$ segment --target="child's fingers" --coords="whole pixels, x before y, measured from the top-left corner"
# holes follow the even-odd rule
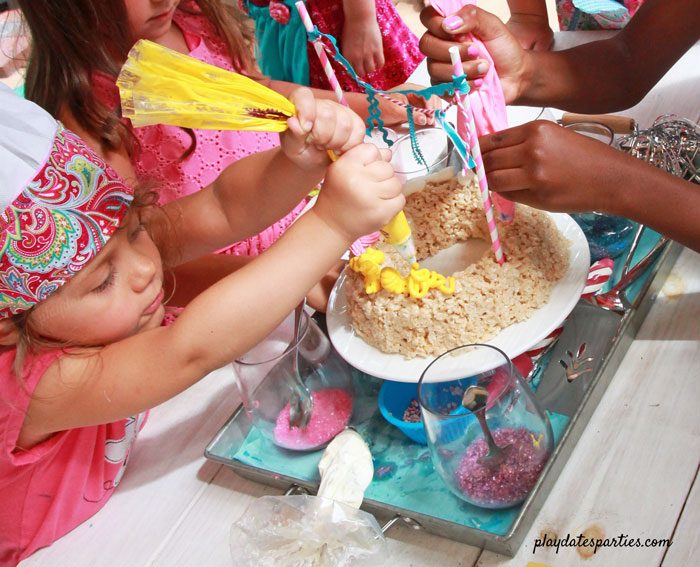
[[[340,137],[349,135],[352,128],[351,120],[339,105],[329,101],[322,100],[317,101],[316,112],[316,118],[309,136],[308,141],[320,148],[329,148],[338,149],[337,145],[333,145],[332,143],[336,134]]]
[[[293,116],[287,120],[288,129],[290,133],[300,138],[304,138],[308,133],[308,131],[304,131],[297,116]]]
[[[394,177],[389,179],[373,184],[374,194],[382,200],[387,201],[392,201],[396,200],[401,209],[405,203],[405,198],[402,192],[402,187],[400,181]]]
[[[385,62],[385,59],[383,51],[379,50],[381,51],[376,52],[374,56],[374,59],[375,69],[380,69],[384,66]]]
[[[362,118],[354,112],[349,109],[346,111],[350,118],[352,126],[351,132],[341,148],[342,151],[346,151],[353,147],[363,142],[366,134],[366,125]]]
[[[361,77],[365,75],[365,72],[364,61],[360,56],[357,60],[351,61],[350,62],[357,75]]]
[[[311,131],[317,119],[317,106],[315,97],[310,89],[303,87],[293,91],[290,97],[290,100],[296,108],[296,116],[289,119],[288,124],[291,130],[296,118],[300,131],[293,132],[298,135],[301,133],[307,134]]]
[[[390,149],[386,148],[378,148],[380,153],[380,158],[385,161],[387,162],[391,162],[392,158],[392,153]]]
[[[365,168],[365,172],[373,179],[378,182],[384,181],[394,177],[394,169],[390,164],[382,160],[378,160],[368,164]]]
[[[366,143],[361,143],[350,149],[342,156],[345,162],[356,161],[365,166],[382,159],[382,155],[379,149],[374,144]]]
[[[374,58],[371,53],[366,55],[364,60],[363,65],[365,72],[364,74],[368,74],[373,72],[377,69]]]
[[[423,103],[426,109],[435,110],[442,109],[443,105],[442,103],[442,99],[436,95],[431,95],[429,99]]]
[[[327,148],[342,151],[346,151],[364,140],[365,128],[362,119],[350,110],[330,101],[320,101],[317,110],[317,118],[309,137],[308,142],[313,144],[322,149]]]

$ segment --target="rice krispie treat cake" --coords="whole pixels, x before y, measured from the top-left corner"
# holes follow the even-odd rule
[[[486,341],[508,326],[528,319],[533,311],[546,303],[555,284],[569,269],[569,242],[560,233],[547,213],[519,204],[512,224],[499,224],[498,228],[506,262],[501,266],[497,265],[490,247],[479,261],[456,273],[440,275],[406,263],[391,246],[380,242],[362,256],[352,259],[346,282],[348,310],[355,331],[368,343],[386,353],[399,353],[408,358],[419,356],[434,356],[459,345]],[[476,178],[456,177],[449,169],[424,179],[407,198],[405,212],[411,224],[419,262],[459,242],[474,239],[489,240],[487,227]]]

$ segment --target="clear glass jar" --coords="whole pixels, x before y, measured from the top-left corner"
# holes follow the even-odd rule
[[[416,131],[414,142],[409,134],[399,137],[391,147],[392,156],[391,163],[398,178],[404,183],[411,179],[424,176],[442,169],[448,164],[450,147],[447,136],[441,128],[425,128]],[[413,151],[414,146],[419,149],[425,161],[425,164],[419,162],[416,158]]]
[[[596,212],[576,213],[571,215],[575,222],[580,226],[589,242],[592,263],[605,257],[614,258],[620,255],[629,248],[637,228],[637,223],[627,218]],[[614,141],[614,134],[611,128],[606,125],[595,122],[574,122],[563,127],[573,130],[580,134],[597,140],[608,145],[612,145]]]
[[[439,356],[426,369],[419,380],[418,395],[433,465],[452,492],[462,499],[477,506],[494,509],[511,507],[522,502],[533,487],[553,450],[553,434],[549,420],[509,359],[502,351],[489,345],[473,344],[455,348]],[[446,380],[443,369],[454,365],[452,356],[477,353],[484,363],[478,366],[489,369],[463,378]],[[481,396],[475,405],[469,404],[468,398],[475,398],[475,393]],[[495,443],[495,452],[489,448],[489,434]]]
[[[333,349],[328,338],[306,312],[302,312],[298,337],[294,340],[293,317],[291,316],[262,342],[233,363],[236,382],[246,411],[257,428],[277,446],[296,451],[309,451],[325,447],[350,421],[353,408],[352,376],[348,367],[338,356]],[[290,425],[290,411],[298,392],[299,379],[309,393],[312,400],[310,418],[306,427]]]
[[[627,218],[595,212],[575,213],[570,215],[581,228],[588,241],[591,255],[591,263],[604,258],[616,258],[629,249],[639,224]]]

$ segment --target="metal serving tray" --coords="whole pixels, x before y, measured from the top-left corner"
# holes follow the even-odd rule
[[[527,500],[512,515],[513,519],[508,530],[496,533],[436,517],[431,514],[366,497],[361,508],[382,517],[397,516],[430,532],[455,540],[511,556],[515,554],[529,530],[642,323],[682,249],[677,243],[670,243],[649,270],[627,293],[631,308],[624,314],[607,311],[582,300],[573,310],[543,372],[536,394],[544,409],[568,417],[552,456]],[[318,487],[317,482],[287,474],[279,470],[273,471],[241,462],[233,457],[246,441],[251,425],[246,413],[240,407],[218,433],[205,450],[206,457],[229,466],[243,477],[285,490],[300,489],[315,493]],[[564,365],[572,366],[575,361],[580,376],[571,381],[567,380]],[[640,247],[640,255],[651,247],[652,242]],[[289,459],[294,459],[296,454],[289,452]]]

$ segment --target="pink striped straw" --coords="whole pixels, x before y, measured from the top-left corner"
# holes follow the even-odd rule
[[[488,185],[477,135],[468,95],[455,94],[459,113],[458,118],[458,133],[465,141],[468,135],[471,154],[476,166],[476,173],[493,249],[497,263],[501,266],[505,261],[495,220],[493,207],[490,197]],[[458,46],[451,46],[449,50],[453,67],[453,73],[455,77],[463,76],[464,73]],[[467,172],[466,163],[463,170]]]
[[[331,87],[335,93],[338,101],[345,106],[349,106],[343,92],[336,75],[331,65],[322,43],[320,39],[312,41],[312,43],[318,56]],[[298,1],[295,4],[307,32],[313,32],[314,26],[303,1]]]

